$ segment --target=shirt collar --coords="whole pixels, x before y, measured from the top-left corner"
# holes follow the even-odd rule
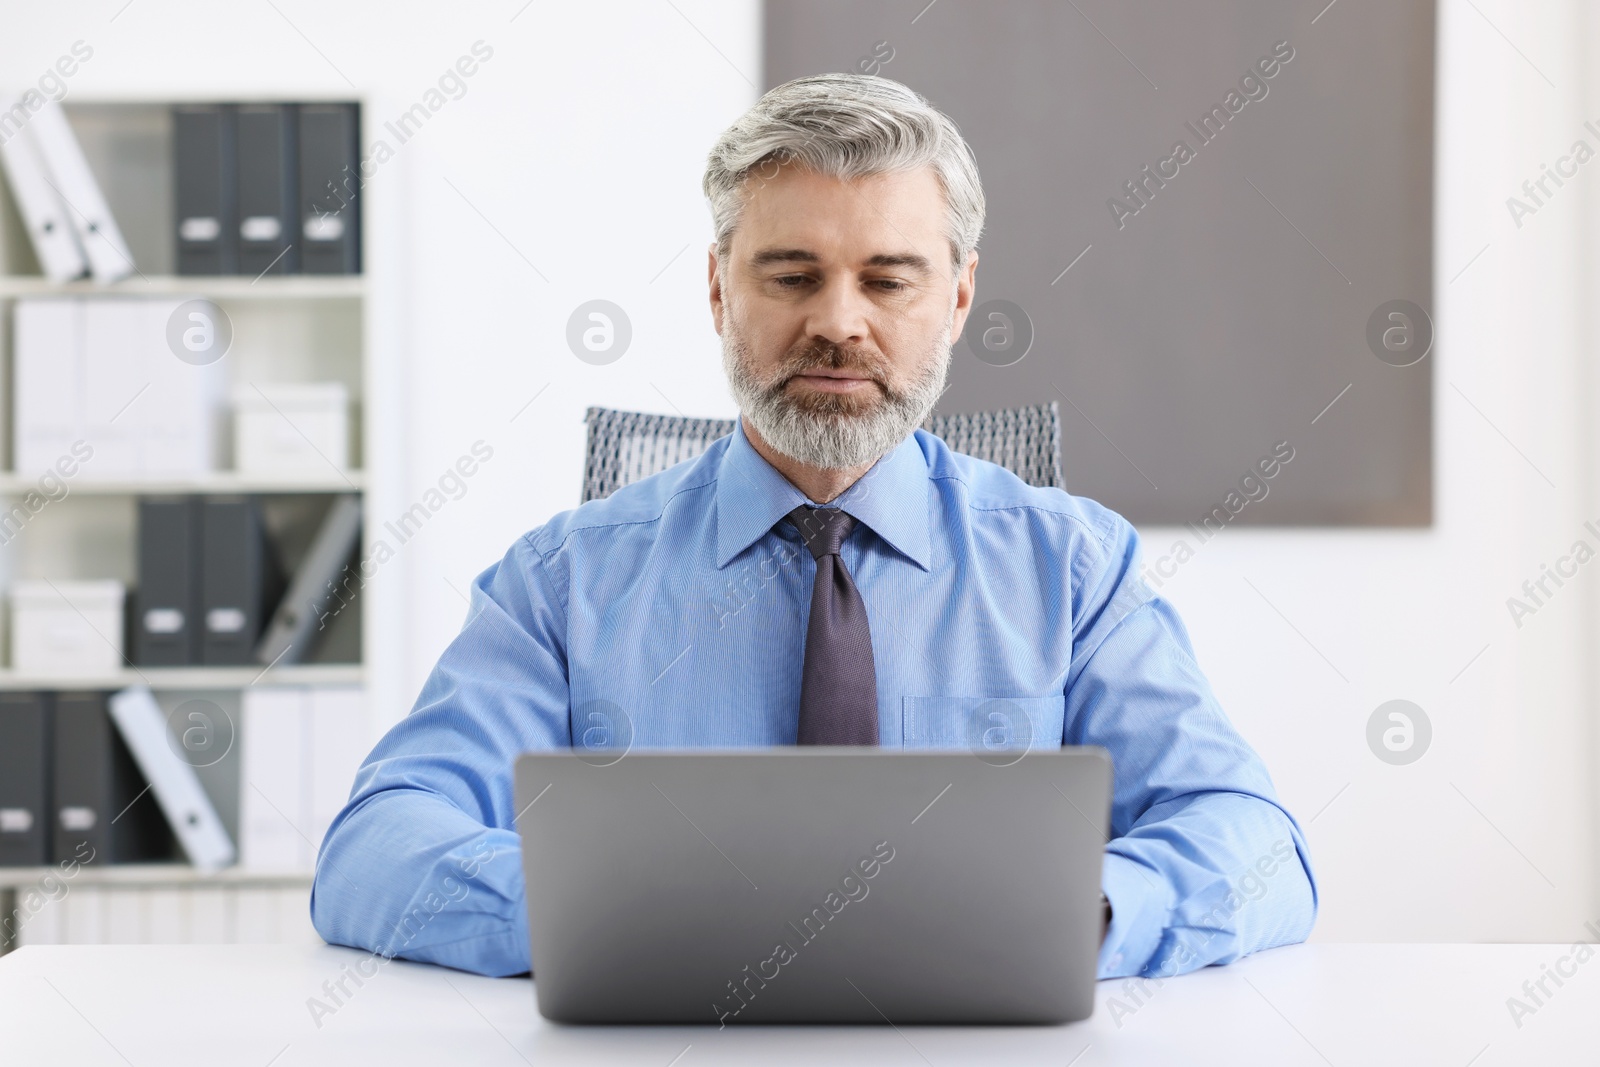
[[[893,449],[878,459],[868,471],[830,504],[844,509],[889,545],[925,570],[930,569],[929,483],[926,459],[914,432]],[[720,465],[716,491],[717,568],[723,568],[797,506],[814,503],[756,451],[743,431],[742,419],[738,419]]]

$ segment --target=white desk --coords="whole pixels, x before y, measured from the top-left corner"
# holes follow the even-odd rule
[[[530,980],[495,980],[398,960],[384,965],[333,1013],[315,1024],[306,1002],[367,954],[332,947],[152,946],[30,947],[0,959],[0,1060],[8,1064],[288,1067],[307,1064],[453,1065],[592,1064],[694,1067],[709,1064],[857,1063],[883,1065],[1029,1063],[1094,1067],[1119,1064],[1246,1065],[1447,1065],[1453,1067],[1600,1062],[1600,954],[1586,961],[1535,1013],[1514,1024],[1505,1002],[1571,948],[1551,945],[1313,945],[1274,950],[1232,965],[1170,980],[1138,1004],[1121,981],[1101,983],[1096,1014],[1084,1024],[1038,1028],[820,1027],[567,1027],[548,1024],[536,1013]],[[1135,1011],[1112,1019],[1113,998]]]

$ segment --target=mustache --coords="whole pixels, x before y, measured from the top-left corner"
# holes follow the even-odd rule
[[[795,377],[817,370],[842,370],[872,380],[884,389],[889,389],[889,368],[885,359],[859,347],[812,342],[784,360],[774,378],[773,391],[783,390]]]

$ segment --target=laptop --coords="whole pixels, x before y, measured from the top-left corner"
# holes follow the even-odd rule
[[[1099,746],[1019,751],[1003,760],[967,752],[817,747],[726,751],[634,751],[620,757],[568,751],[524,754],[515,765],[515,787],[538,1010],[549,1020],[571,1023],[1062,1023],[1090,1016],[1102,925],[1100,881],[1112,786],[1111,760]]]

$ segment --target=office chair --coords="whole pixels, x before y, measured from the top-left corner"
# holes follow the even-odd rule
[[[617,489],[700,455],[717,439],[733,432],[736,420],[665,415],[589,407],[585,416],[588,432],[582,502],[604,498]],[[1063,487],[1060,459],[1060,432],[1057,402],[1042,405],[983,412],[932,415],[921,425],[955,451],[1000,464],[1032,485]]]

